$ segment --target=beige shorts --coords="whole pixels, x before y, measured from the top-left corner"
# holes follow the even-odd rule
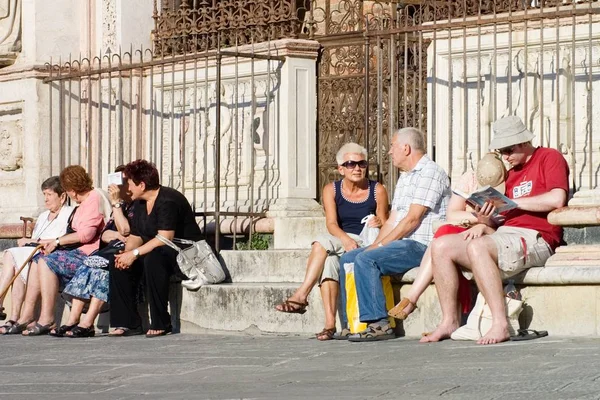
[[[339,282],[340,258],[345,252],[345,250],[340,239],[330,234],[324,234],[317,237],[317,238],[313,243],[317,242],[327,250],[328,256],[325,261],[323,271],[319,280],[319,286],[323,280],[331,280]],[[362,242],[357,234],[347,233],[351,238],[357,242],[360,246]]]
[[[502,226],[494,233],[490,236],[496,244],[498,251],[498,263],[503,278],[507,278],[517,274],[531,267],[536,267],[543,266],[548,258],[554,253],[548,244],[541,236],[539,232],[531,229],[514,227],[506,227]]]

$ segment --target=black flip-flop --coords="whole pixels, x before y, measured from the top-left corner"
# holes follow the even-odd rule
[[[7,314],[4,311],[4,307],[0,307],[0,320],[5,320],[7,318]]]
[[[154,338],[162,336],[164,336],[171,333],[172,331],[172,326],[168,326],[163,330],[159,330],[159,333],[149,334],[151,333],[146,333],[146,338]]]
[[[536,331],[538,330],[524,329],[519,329],[517,333],[517,335],[509,337],[511,341],[520,341],[536,339],[548,336],[548,332],[544,330]]]

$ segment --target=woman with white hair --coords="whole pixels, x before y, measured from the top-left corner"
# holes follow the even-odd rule
[[[380,227],[388,219],[389,205],[387,191],[383,185],[366,177],[367,167],[367,149],[355,143],[347,143],[341,147],[336,156],[338,171],[342,176],[341,180],[328,184],[324,187],[322,199],[326,217],[326,224],[329,234],[320,235],[313,243],[311,252],[308,259],[305,279],[299,288],[284,302],[276,306],[276,310],[282,312],[304,314],[308,305],[307,298],[315,285],[319,283],[325,311],[325,328],[316,335],[318,340],[331,340],[336,331],[335,320],[339,287],[340,256],[345,252],[358,248],[362,245],[359,235],[363,227],[361,221],[365,216],[374,215],[367,224],[372,227]],[[344,309],[339,313],[345,313]]]

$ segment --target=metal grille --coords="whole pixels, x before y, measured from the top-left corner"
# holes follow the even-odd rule
[[[155,21],[154,38],[154,47],[157,56],[188,53],[262,42],[284,38],[296,38],[301,32],[302,23],[306,10],[303,0],[172,0],[163,2],[160,11],[155,0],[153,17]]]
[[[97,187],[106,187],[107,174],[119,165],[141,157],[156,163],[161,175],[161,183],[183,192],[198,215],[203,217],[205,233],[214,231],[217,239],[221,232],[236,235],[240,233],[251,234],[254,229],[266,231],[272,230],[263,218],[271,200],[277,197],[279,160],[276,152],[279,140],[277,95],[282,57],[272,56],[268,49],[259,54],[248,47],[244,51],[217,51],[158,58],[149,50],[141,50],[47,64],[50,123],[48,155],[53,175],[69,164],[80,164],[88,169]]]
[[[592,110],[598,102],[599,42],[600,37],[599,4],[593,1],[397,1],[315,1],[307,13],[305,24],[310,36],[323,44],[323,54],[319,63],[319,187],[336,177],[333,164],[335,151],[342,143],[352,140],[365,145],[370,153],[370,175],[377,175],[393,189],[396,174],[386,155],[390,136],[397,127],[415,126],[426,132],[429,152],[455,179],[473,165],[487,150],[493,121],[505,115],[519,115],[535,135],[534,144],[555,148],[561,151],[570,164],[573,190],[597,188],[600,165],[600,138],[593,134],[599,118]]]

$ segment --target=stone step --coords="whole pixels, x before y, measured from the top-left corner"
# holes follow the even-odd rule
[[[304,315],[276,312],[274,306],[289,297],[299,285],[294,282],[238,282],[203,287],[195,292],[183,291],[181,318],[184,332],[194,332],[197,328],[236,331],[312,334],[323,329],[324,315],[319,292],[316,286],[308,300],[310,305]],[[552,336],[600,336],[600,291],[599,268],[581,267],[554,267],[531,269],[526,275],[517,281],[526,304],[520,318],[522,328],[548,330]],[[432,284],[418,300],[418,308],[403,324],[399,323],[397,329],[398,334],[417,338],[421,333],[433,330],[440,320],[441,315],[435,288]],[[410,283],[399,282],[394,284],[394,293],[396,302],[411,289]],[[417,273],[415,269],[403,276],[402,281],[411,281]]]
[[[223,259],[231,277],[232,282],[240,283],[259,282],[302,282],[305,274],[307,259],[310,253],[310,249],[290,249],[292,250],[225,251],[221,251],[220,255]]]

